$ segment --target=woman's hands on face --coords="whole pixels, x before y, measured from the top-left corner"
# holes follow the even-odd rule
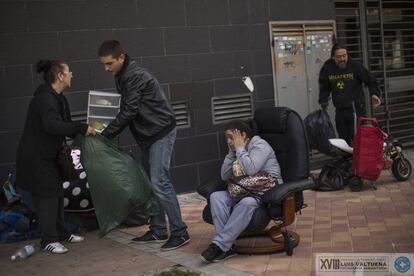
[[[240,147],[245,147],[246,143],[245,135],[244,137],[241,132],[237,129],[236,129],[232,131],[233,137],[234,146],[235,148]]]
[[[96,134],[95,129],[89,126],[88,126],[87,130],[85,134],[85,136],[94,136]]]

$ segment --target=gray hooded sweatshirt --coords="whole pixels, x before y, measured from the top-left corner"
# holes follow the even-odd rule
[[[234,151],[230,151],[225,158],[221,170],[221,176],[224,181],[234,177],[233,168],[233,163],[238,159],[238,164],[242,169],[246,175],[253,175],[261,171],[267,172],[277,179],[278,183],[282,185],[283,181],[281,175],[281,170],[274,151],[270,145],[263,139],[258,136],[254,136],[247,145],[246,147],[237,147]]]

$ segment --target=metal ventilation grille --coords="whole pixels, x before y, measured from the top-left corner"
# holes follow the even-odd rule
[[[188,128],[191,126],[191,122],[189,114],[188,102],[186,101],[178,101],[172,103],[172,107],[174,111],[175,115],[177,128]]]
[[[271,22],[271,29],[273,36],[294,35],[302,35],[308,32],[315,33],[321,32],[325,32],[329,31],[335,33],[335,27],[330,20],[321,20],[319,21],[279,21]]]
[[[252,94],[239,94],[237,95],[214,97],[211,98],[212,104],[212,114],[213,124],[217,124],[235,119],[247,119],[253,117],[253,113]]]
[[[86,110],[84,111],[79,111],[71,112],[71,117],[72,121],[76,122],[80,122],[85,123],[87,122],[87,112]]]

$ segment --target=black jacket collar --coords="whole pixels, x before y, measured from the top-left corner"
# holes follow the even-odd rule
[[[45,84],[47,83],[39,85],[34,94],[35,95],[39,93],[50,93],[57,97],[61,96],[61,94],[57,93],[50,84]]]
[[[130,58],[126,53],[125,55],[125,59],[121,69],[116,75],[118,77],[120,76],[124,73],[130,62]]]

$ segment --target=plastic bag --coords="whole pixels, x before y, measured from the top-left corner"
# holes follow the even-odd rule
[[[335,131],[332,124],[328,113],[324,110],[318,110],[311,113],[305,118],[304,122],[306,127],[309,143],[311,148],[317,150],[322,153],[333,156],[335,153],[333,146],[329,143],[329,139],[335,138]]]
[[[100,230],[100,236],[102,237],[122,223],[133,209],[139,208],[149,216],[157,215],[160,211],[155,197],[152,191],[149,180],[142,166],[129,155],[118,148],[115,140],[110,140],[100,135],[93,137],[87,137],[77,136],[77,142],[81,147],[81,160],[88,177],[88,181],[97,218]]]
[[[10,242],[21,241],[21,240],[38,238],[39,234],[36,226],[33,219],[21,212],[17,212],[12,210],[6,211],[0,210],[0,242]]]
[[[324,191],[332,191],[339,190],[343,189],[344,181],[342,174],[339,168],[336,167],[332,164],[326,164],[322,169],[318,177],[315,181],[315,185],[313,189],[313,190]]]

